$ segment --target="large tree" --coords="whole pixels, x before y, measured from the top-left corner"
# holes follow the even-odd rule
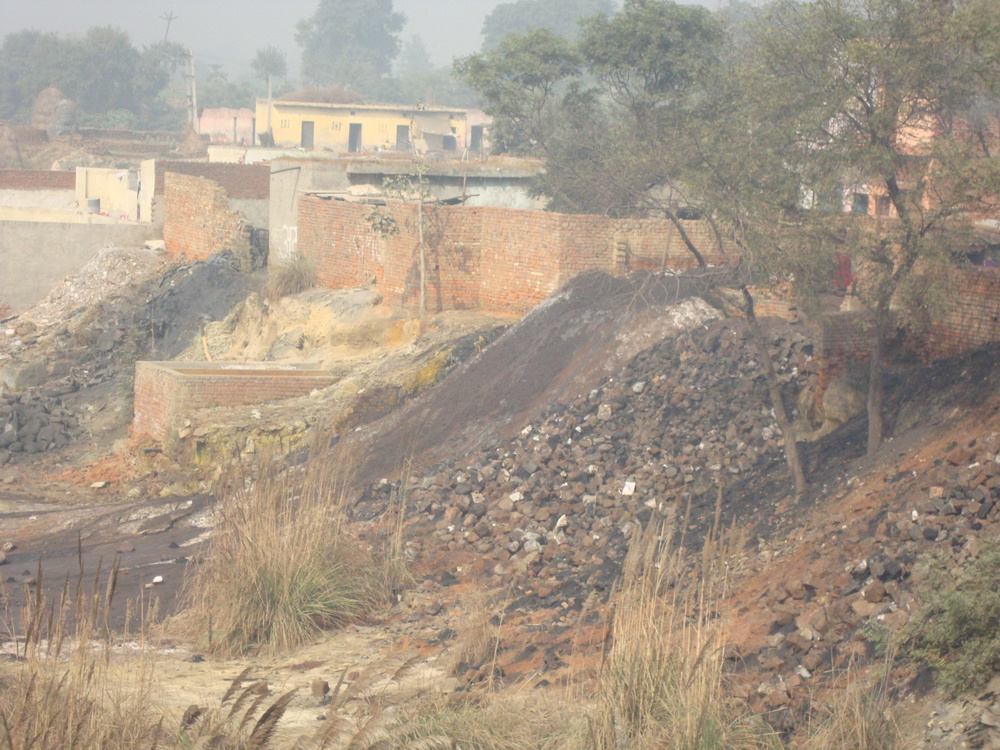
[[[7,36],[0,48],[0,116],[25,122],[38,94],[48,86],[55,86],[66,96],[77,102],[79,114],[97,122],[109,112],[131,112],[142,122],[148,123],[164,115],[158,95],[168,83],[176,60],[176,45],[162,43],[139,50],[133,47],[126,33],[113,27],[94,27],[81,36],[61,37],[55,34],[43,34],[36,31],[21,31]]]
[[[546,29],[536,29],[525,34],[510,34],[495,49],[456,60],[454,66],[456,74],[480,94],[484,101],[484,110],[495,118],[490,135],[496,151],[515,153],[544,153],[549,136],[557,131],[555,110],[559,105],[563,84],[580,72],[580,58],[569,42]]]
[[[321,0],[314,14],[297,24],[296,39],[302,49],[302,75],[307,83],[321,86],[344,85],[363,92],[374,82],[390,73],[393,60],[401,50],[398,35],[405,23],[405,15],[393,10],[392,0]]]
[[[482,28],[483,40],[482,51],[494,50],[508,34],[524,34],[535,29],[546,29],[568,40],[576,40],[579,31],[578,20],[598,14],[612,15],[617,9],[613,0],[516,0],[498,5],[485,19]]]
[[[743,223],[738,236],[727,230],[727,239],[737,239],[744,249],[745,263],[739,267],[740,302],[750,322],[778,422],[784,434],[787,457],[796,492],[802,492],[805,482],[792,421],[786,409],[764,335],[756,319],[750,287],[771,257],[764,236],[779,225],[783,207],[799,188],[782,163],[776,137],[789,131],[773,127],[774,119],[758,113],[769,132],[758,129],[760,149],[746,135],[750,110],[741,112],[734,94],[754,90],[752,81],[728,79],[728,72],[741,70],[736,63],[724,63],[720,53],[730,47],[717,20],[706,9],[657,0],[629,0],[619,15],[585,20],[578,48],[556,46],[550,33],[508,37],[495,51],[471,58],[458,68],[486,99],[488,108],[534,140],[547,158],[547,169],[537,188],[556,210],[628,216],[665,216],[674,222],[682,241],[700,266],[706,266],[701,252],[688,236],[681,215],[686,208],[713,217],[712,198],[717,200],[721,242],[724,224]],[[722,162],[728,172],[711,183],[702,182],[701,171],[711,166],[698,152],[699,139],[693,136],[704,128],[712,128],[710,138],[733,157]],[[544,56],[573,64],[540,66],[535,60]],[[728,200],[733,191],[750,191],[739,203]],[[594,85],[574,77],[584,67]],[[752,158],[769,158],[756,165]],[[726,131],[736,136],[727,142]]]
[[[268,99],[272,97],[272,88],[274,79],[283,79],[287,77],[288,71],[286,58],[284,53],[281,49],[274,46],[267,46],[257,50],[250,64],[253,71],[266,84]]]
[[[829,213],[830,234],[844,237],[844,249],[859,265],[858,295],[870,314],[872,338],[868,392],[868,451],[875,452],[883,440],[884,353],[892,325],[891,306],[907,297],[919,304],[926,302],[927,277],[922,268],[959,261],[968,211],[979,209],[995,187],[990,184],[997,163],[986,142],[971,136],[974,109],[988,101],[995,102],[1000,73],[993,47],[980,48],[978,27],[997,23],[997,3],[977,1],[960,7],[941,0],[819,0],[806,4],[782,2],[774,6],[756,36],[774,105],[794,114],[800,153],[812,163],[814,173],[837,177],[848,193],[857,193],[876,203],[874,219],[849,219],[838,212]]]

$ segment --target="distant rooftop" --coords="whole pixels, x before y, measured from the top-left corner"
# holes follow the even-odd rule
[[[468,111],[463,108],[454,108],[430,106],[422,106],[395,104],[372,104],[316,102],[302,101],[292,101],[273,99],[272,103],[276,106],[288,106],[322,108],[326,109],[335,108],[342,109],[375,111],[396,110],[413,113],[422,112],[445,114],[464,114]],[[258,98],[258,102],[266,103],[266,99]]]

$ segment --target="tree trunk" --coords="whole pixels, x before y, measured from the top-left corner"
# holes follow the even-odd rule
[[[707,267],[704,258],[682,225],[680,219],[675,212],[669,206],[664,206],[663,209],[667,217],[677,230],[679,235],[685,246],[695,259],[699,267],[703,269]]]
[[[785,456],[793,481],[795,495],[800,496],[805,492],[806,482],[798,448],[795,428],[786,411],[781,394],[781,389],[765,337],[755,313],[753,297],[745,283],[741,289],[744,300],[744,311],[746,315],[750,332],[754,342],[763,368],[776,421],[785,437]]]
[[[887,305],[880,303],[877,307],[875,313],[874,333],[870,361],[867,406],[868,427],[867,446],[867,455],[872,456],[880,447],[883,440],[883,421],[882,408],[884,392],[884,350],[888,317]]]

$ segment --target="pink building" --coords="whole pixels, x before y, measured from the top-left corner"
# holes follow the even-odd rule
[[[213,108],[201,110],[199,121],[199,133],[209,136],[211,144],[221,144],[254,145],[256,130],[255,112],[250,109]]]

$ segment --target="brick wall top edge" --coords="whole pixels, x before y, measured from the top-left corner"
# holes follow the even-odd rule
[[[76,183],[76,171],[30,170],[0,169],[0,189],[55,189],[74,190]]]
[[[270,170],[269,165],[253,165],[198,162],[156,161],[156,181],[154,187],[155,194],[164,194],[165,174],[169,172],[213,180],[222,186],[231,198],[252,199],[262,200],[269,198]]]

